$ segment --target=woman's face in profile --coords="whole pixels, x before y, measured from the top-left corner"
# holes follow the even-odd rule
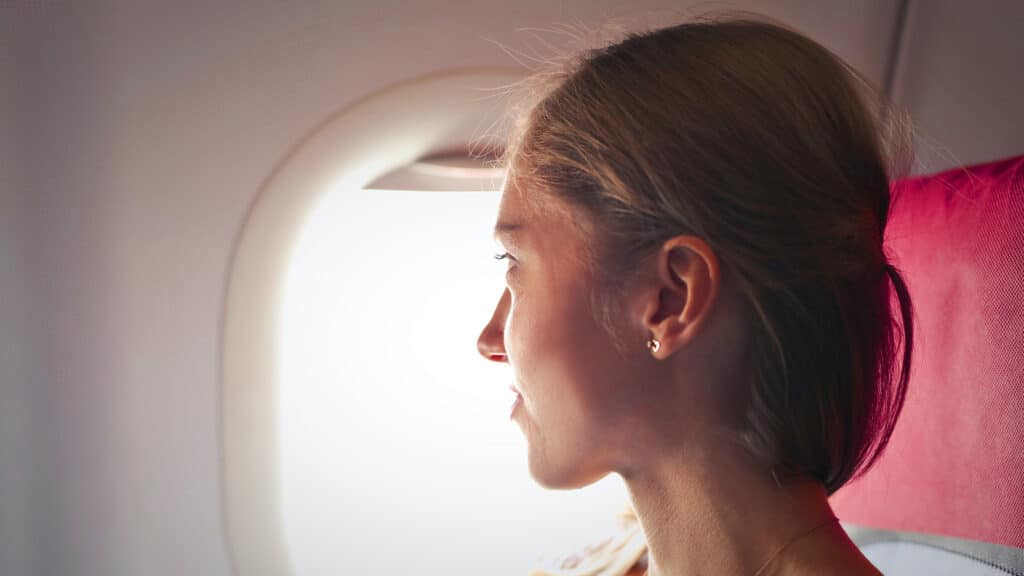
[[[521,428],[528,444],[530,473],[539,484],[551,488],[575,488],[597,481],[613,469],[630,428],[625,423],[636,394],[629,385],[639,376],[615,352],[606,331],[596,323],[589,309],[590,278],[582,262],[584,241],[565,217],[531,210],[524,193],[507,186],[499,206],[495,239],[507,256],[506,286],[491,317],[478,339],[478,350],[487,359],[508,363],[522,400],[511,416]],[[641,341],[637,346],[639,352],[646,352]]]

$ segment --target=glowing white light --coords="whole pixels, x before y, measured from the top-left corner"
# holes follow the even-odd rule
[[[518,426],[507,417],[510,368],[481,358],[475,344],[504,287],[505,261],[495,261],[491,236],[499,194],[337,190],[320,205],[307,223],[287,275],[278,410],[283,518],[289,549],[298,574],[460,574],[525,575],[541,555],[567,554],[601,538],[626,499],[620,480],[613,475],[581,491],[546,491],[529,477],[524,440]]]

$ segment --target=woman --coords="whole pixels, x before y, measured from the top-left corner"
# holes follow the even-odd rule
[[[626,38],[621,43],[585,53],[557,76],[525,116],[508,149],[508,170],[495,232],[508,260],[507,285],[477,344],[484,357],[511,365],[519,395],[512,416],[527,437],[530,474],[545,488],[578,489],[615,472],[623,477],[648,547],[647,575],[879,574],[850,540],[830,508],[828,496],[872,465],[887,443],[905,396],[913,334],[911,300],[899,272],[888,262],[882,243],[890,203],[889,183],[908,138],[857,73],[819,44],[781,26],[748,16],[701,20]]]

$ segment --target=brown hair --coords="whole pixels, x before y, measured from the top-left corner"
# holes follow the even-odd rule
[[[890,181],[906,171],[910,142],[906,115],[885,103],[872,84],[826,48],[798,33],[753,14],[703,19],[627,37],[617,44],[583,52],[561,69],[526,115],[507,148],[508,180],[527,184],[587,217],[570,219],[591,239],[588,263],[601,285],[592,302],[595,315],[614,337],[615,305],[642,262],[667,239],[686,232],[704,238],[736,283],[750,317],[750,353],[755,372],[745,405],[743,444],[777,471],[810,475],[832,492],[873,464],[889,439],[906,394],[913,338],[911,301],[901,274],[889,264],[882,243],[890,205]],[[891,308],[891,290],[895,290],[901,314]],[[902,362],[896,356],[902,334]]]

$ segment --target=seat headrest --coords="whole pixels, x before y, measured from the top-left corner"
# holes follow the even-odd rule
[[[874,468],[836,493],[831,502],[842,520],[876,528],[944,535],[1024,548],[1024,155],[894,182],[890,219],[885,235],[886,251],[895,266],[903,272],[916,312],[915,346],[906,402],[887,449]]]

